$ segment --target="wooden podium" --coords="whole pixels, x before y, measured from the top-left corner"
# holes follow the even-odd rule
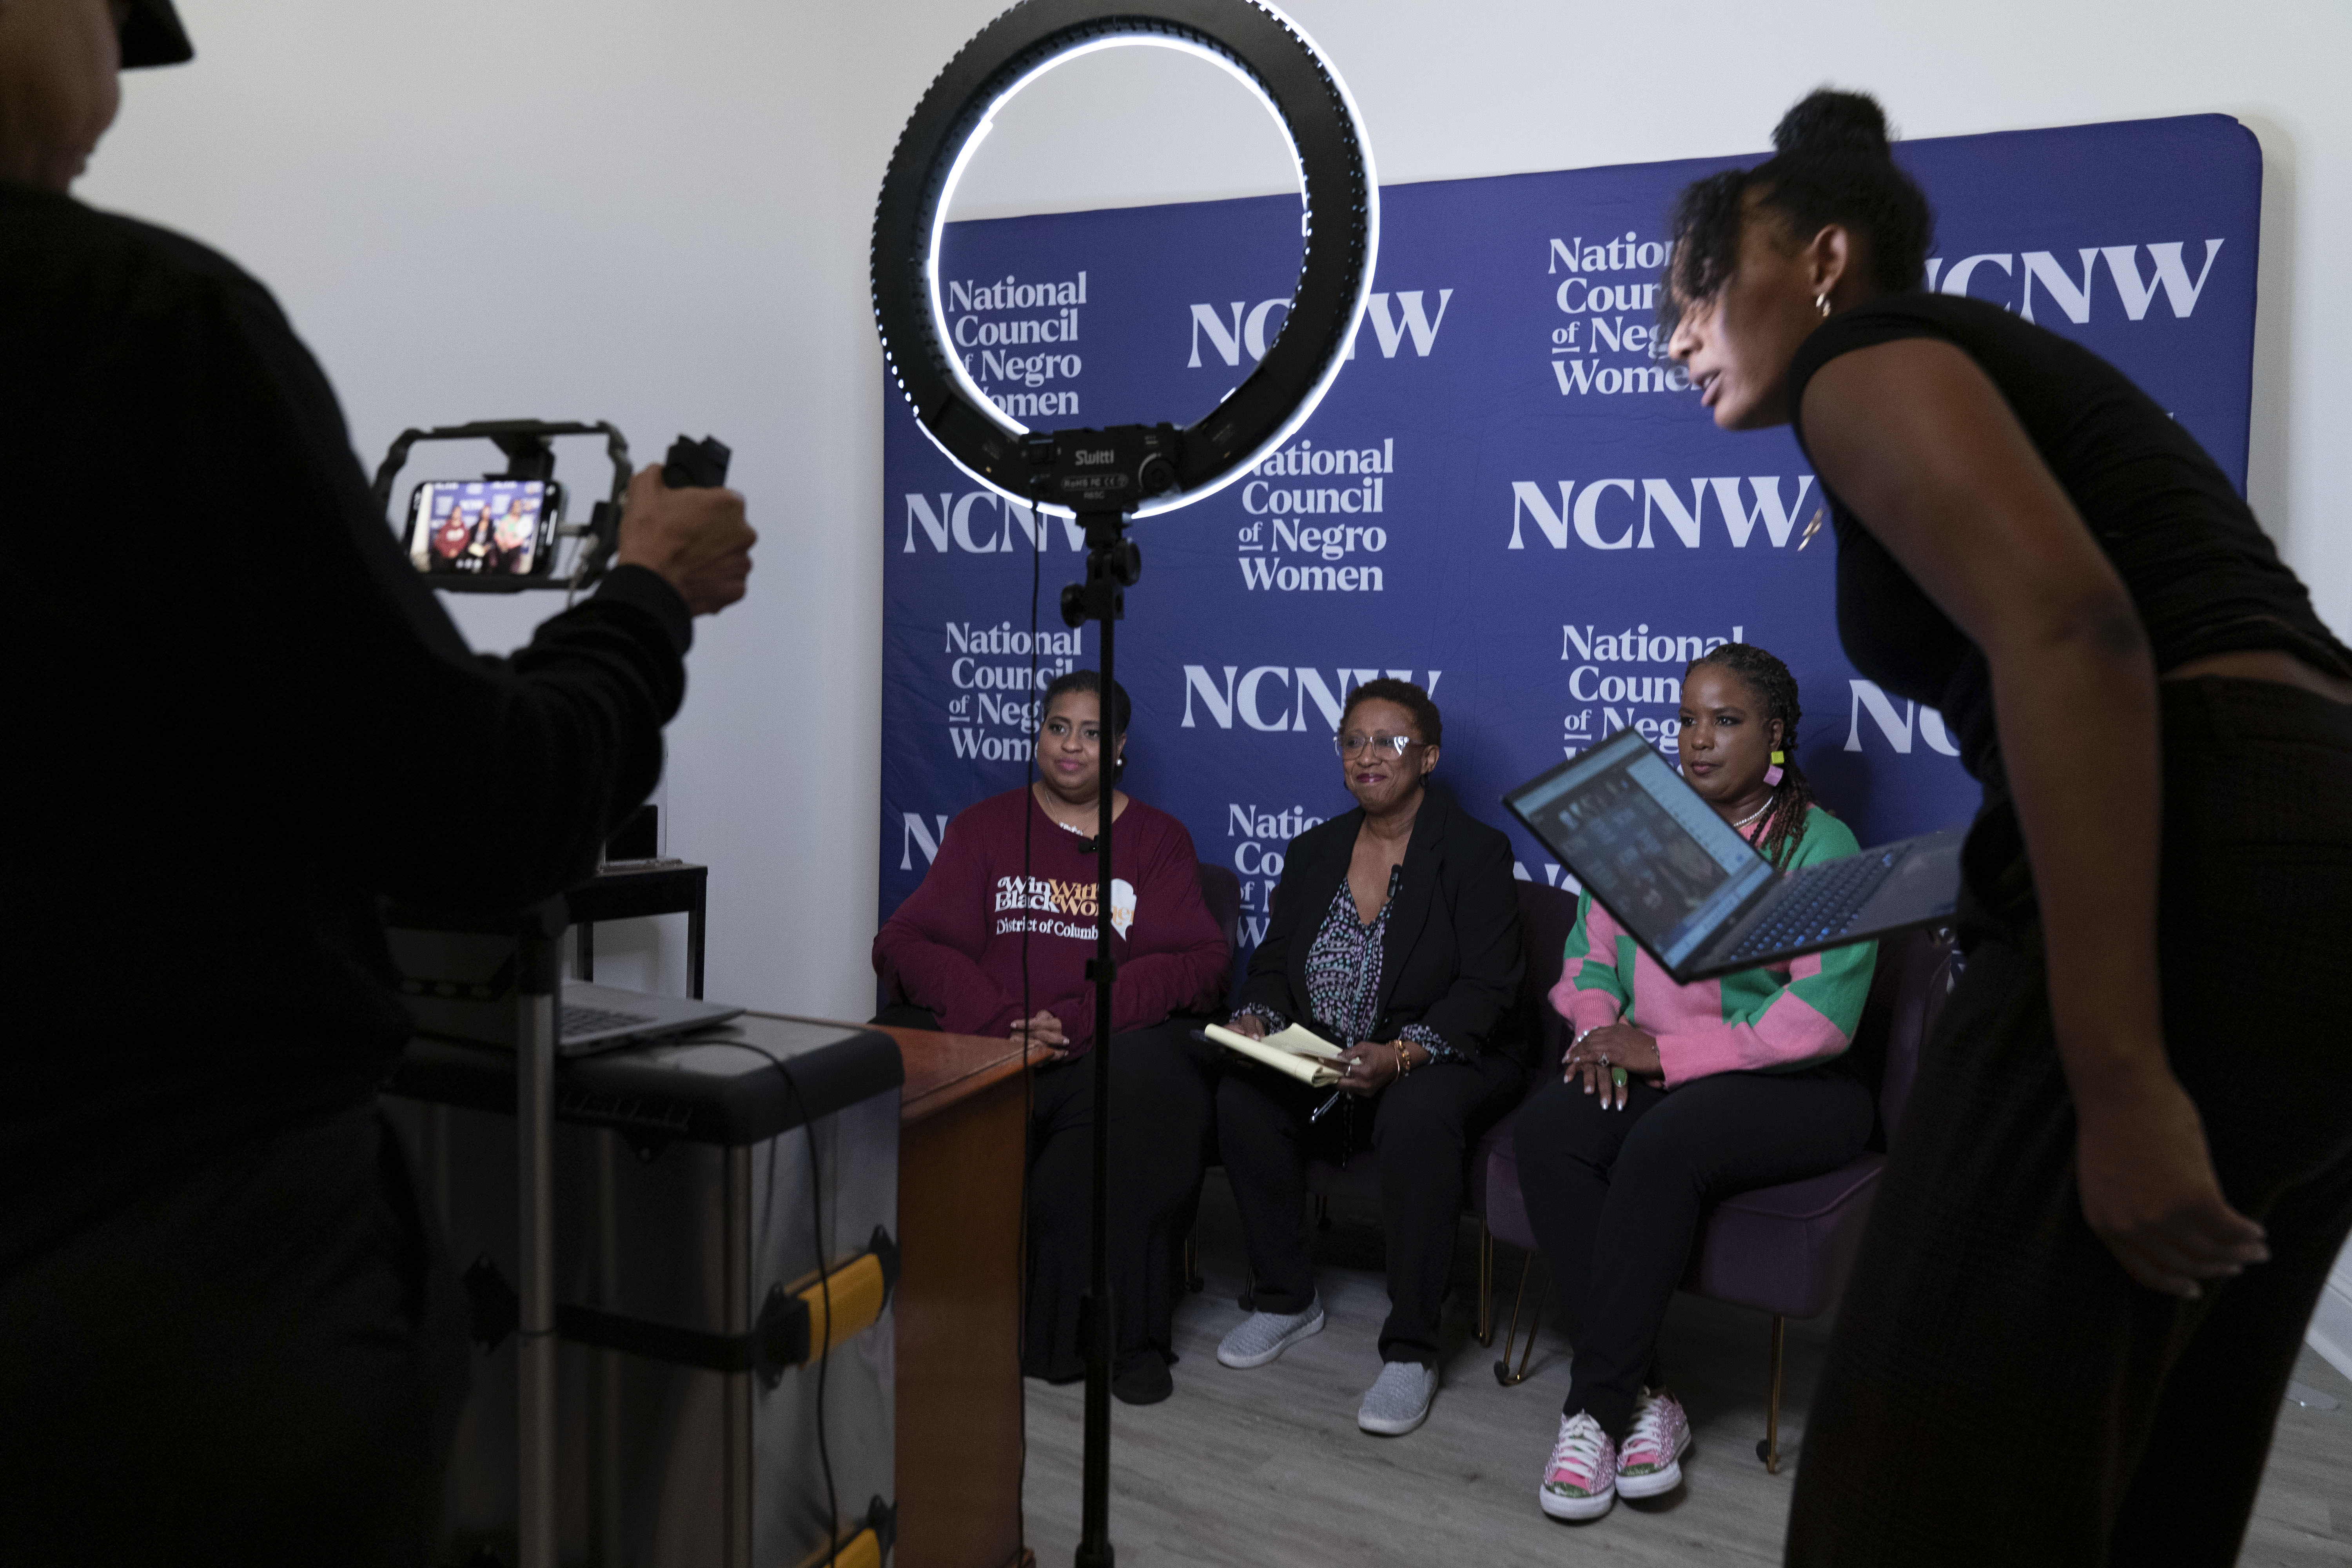
[[[1026,1087],[1021,1050],[1005,1040],[891,1028],[904,1062],[899,1165],[900,1279],[896,1291],[897,1568],[1013,1568],[1029,1557],[1020,1546],[1023,1392],[1016,1339],[1019,1322],[1021,1201],[1025,1148]]]

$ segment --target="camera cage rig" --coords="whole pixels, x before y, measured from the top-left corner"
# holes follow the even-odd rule
[[[577,592],[600,577],[617,545],[620,519],[632,472],[628,443],[612,423],[514,419],[405,430],[394,441],[373,479],[373,491],[389,526],[394,486],[413,446],[420,442],[486,439],[497,446],[509,458],[505,471],[483,476],[489,480],[549,481],[555,468],[554,437],[603,435],[614,473],[610,497],[595,501],[586,523],[573,524],[558,517],[553,538],[580,540],[570,574],[559,575],[553,571],[528,575],[449,574],[427,577],[433,588],[462,593],[512,593],[539,589]]]

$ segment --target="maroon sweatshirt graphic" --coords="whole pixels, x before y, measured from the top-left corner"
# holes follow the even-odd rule
[[[896,977],[908,1000],[932,1011],[947,1032],[1004,1036],[1023,1013],[1023,944],[1026,936],[1030,1016],[1047,1008],[1058,1017],[1075,1055],[1091,1047],[1095,1014],[1093,989],[1084,975],[1097,941],[1097,862],[1087,843],[1046,816],[1025,787],[982,800],[951,820],[922,884],[883,925],[872,948],[877,972]],[[1113,954],[1118,965],[1111,1014],[1114,1034],[1156,1025],[1173,1012],[1215,1010],[1222,1004],[1230,956],[1223,938],[1201,898],[1197,857],[1188,831],[1175,817],[1130,798],[1113,832]],[[1028,871],[1023,871],[1024,817],[1030,841]]]

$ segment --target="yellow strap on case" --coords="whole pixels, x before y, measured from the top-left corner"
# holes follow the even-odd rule
[[[887,1288],[881,1259],[868,1251],[836,1271],[824,1283],[814,1282],[797,1292],[809,1315],[809,1355],[836,1347],[877,1321],[887,1302]],[[827,1317],[828,1293],[832,1314],[830,1321]]]
[[[882,1568],[884,1553],[880,1539],[874,1528],[867,1526],[861,1528],[831,1556],[822,1544],[802,1561],[798,1568]]]

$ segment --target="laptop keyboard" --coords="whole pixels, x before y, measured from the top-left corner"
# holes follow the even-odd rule
[[[593,1033],[642,1026],[654,1021],[651,1016],[583,1005],[568,1005],[562,1007],[559,1032],[562,1038],[575,1039]]]
[[[1901,857],[1900,849],[1843,858],[1806,868],[1768,917],[1750,929],[1724,960],[1732,963],[1840,936],[1855,923],[1859,912]]]

